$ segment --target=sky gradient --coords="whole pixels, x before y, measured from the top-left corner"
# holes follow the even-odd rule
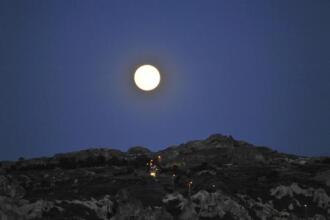
[[[21,156],[28,158],[95,147],[109,147],[125,150],[132,146],[141,145],[154,150],[196,139],[202,139],[214,133],[221,133],[259,145],[267,146],[279,151],[304,155],[330,155],[330,0],[253,1],[201,1],[120,0],[108,1],[38,1],[25,1],[1,0],[0,5],[0,160],[16,159]],[[133,74],[136,67],[143,64],[151,64],[156,66],[162,74],[161,86],[153,92],[140,92],[133,83]]]

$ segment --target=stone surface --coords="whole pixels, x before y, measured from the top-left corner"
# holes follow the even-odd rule
[[[0,219],[15,220],[73,220],[96,220],[147,219],[151,220],[238,219],[254,220],[273,219],[330,219],[330,193],[329,182],[330,167],[329,158],[312,158],[283,154],[264,147],[255,146],[243,141],[237,141],[230,136],[215,134],[204,140],[197,140],[170,147],[158,152],[152,152],[143,147],[133,147],[127,152],[104,148],[92,149],[60,154],[47,158],[23,159],[13,162],[2,162],[0,169]],[[157,167],[157,177],[149,176],[150,160],[153,160],[152,164]]]

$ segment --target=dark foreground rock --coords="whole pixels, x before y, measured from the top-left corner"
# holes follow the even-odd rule
[[[245,142],[234,140],[231,136],[213,135],[205,140],[193,141],[177,146],[170,147],[160,152],[152,152],[142,147],[135,147],[126,152],[110,149],[93,149],[57,155],[53,157],[27,160],[21,159],[15,162],[0,162],[0,220],[7,220],[96,220],[100,219],[124,220],[129,219],[148,220],[201,219],[205,220],[226,219],[316,219],[323,220],[330,219],[330,158],[320,158],[302,157],[280,153],[264,147],[257,147]]]

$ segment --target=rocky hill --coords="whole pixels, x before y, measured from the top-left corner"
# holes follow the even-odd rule
[[[52,157],[39,158],[27,160],[23,159],[11,162],[5,161],[0,162],[0,220],[6,220],[56,220],[123,220],[137,219],[142,220],[201,219],[205,220],[226,219],[318,219],[323,220],[330,219],[330,158],[320,158],[302,157],[280,153],[264,147],[258,147],[242,141],[238,141],[230,137],[217,134],[203,140],[193,141],[177,146],[173,146],[158,152],[152,152],[142,147],[134,147],[126,152],[110,149],[93,149],[56,155]]]

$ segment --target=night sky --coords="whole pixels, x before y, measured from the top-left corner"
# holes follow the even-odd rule
[[[203,139],[214,133],[221,133],[259,145],[268,146],[279,151],[304,155],[330,155],[330,0],[252,1],[221,1],[215,0],[203,1],[164,0],[62,1],[26,1],[0,0],[0,160],[42,156],[94,147],[109,147],[125,150],[132,146],[141,145],[154,150],[196,139]],[[162,79],[160,87],[151,92],[144,92],[136,88],[133,81],[134,70],[141,64],[153,64],[161,71]]]

